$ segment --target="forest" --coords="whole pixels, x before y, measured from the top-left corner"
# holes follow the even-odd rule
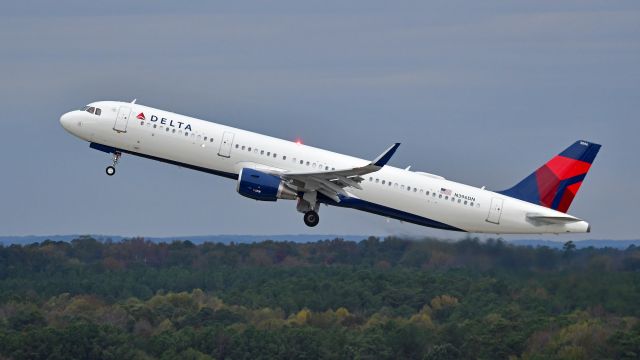
[[[155,243],[138,237],[114,242],[81,237],[69,242],[46,241],[27,245],[0,246],[0,359],[344,359],[640,359],[640,247],[579,249],[569,240],[561,250],[510,245],[499,239],[480,240],[472,237],[456,241],[370,237],[358,242],[335,239],[306,243],[264,241],[250,244],[193,243],[186,241]]]

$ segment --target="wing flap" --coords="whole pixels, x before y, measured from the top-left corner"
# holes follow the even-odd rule
[[[312,172],[284,172],[280,174],[283,179],[289,181],[297,186],[302,191],[317,191],[327,196],[337,202],[339,202],[339,195],[347,195],[346,191],[342,188],[351,187],[358,189],[363,189],[359,183],[364,180],[361,176],[378,171],[387,164],[400,145],[400,143],[395,143],[387,149],[375,159],[369,163],[363,166],[357,166],[352,168],[328,171]]]

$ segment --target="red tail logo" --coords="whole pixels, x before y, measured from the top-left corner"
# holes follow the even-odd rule
[[[582,141],[578,141],[553,158],[515,186],[500,193],[563,212],[567,212],[595,158],[601,146],[597,144]]]
[[[137,115],[137,119],[144,120],[146,119],[144,113],[140,112],[142,113],[140,113]]]

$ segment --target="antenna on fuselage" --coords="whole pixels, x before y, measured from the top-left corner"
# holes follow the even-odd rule
[[[135,104],[137,100],[137,97],[135,100],[134,98],[131,102],[131,104]]]

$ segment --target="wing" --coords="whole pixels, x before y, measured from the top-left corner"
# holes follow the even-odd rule
[[[356,167],[331,171],[315,172],[285,172],[280,174],[281,177],[299,190],[304,192],[309,191],[317,191],[339,203],[340,201],[339,195],[347,196],[347,192],[343,188],[350,187],[358,189],[362,189],[359,183],[365,179],[360,176],[378,171],[388,162],[400,145],[400,143],[395,143],[374,160],[367,165]]]

